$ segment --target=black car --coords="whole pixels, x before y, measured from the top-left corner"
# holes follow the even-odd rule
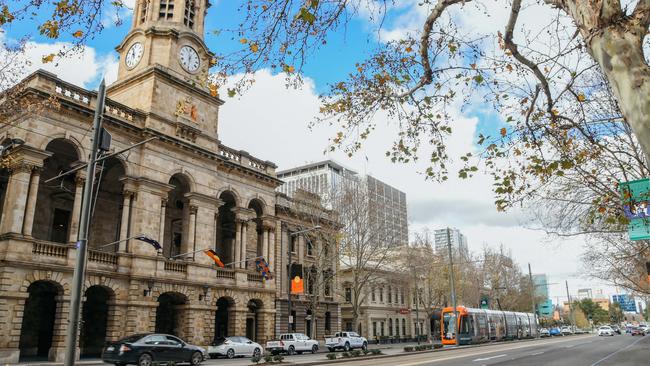
[[[188,363],[192,365],[199,365],[204,359],[205,350],[197,346],[191,345],[174,336],[165,334],[137,334],[122,339],[117,342],[108,344],[104,349],[102,353],[102,361],[120,366],[130,364],[135,364],[139,366],[150,366],[155,362],[163,362]]]

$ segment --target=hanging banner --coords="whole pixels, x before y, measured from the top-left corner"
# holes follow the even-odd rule
[[[650,239],[650,179],[643,179],[627,182],[619,182],[619,191],[622,198],[623,209],[625,216],[629,219],[628,229],[630,240],[641,240]]]
[[[291,266],[290,275],[291,273],[291,294],[304,294],[303,268],[301,264],[293,263]]]

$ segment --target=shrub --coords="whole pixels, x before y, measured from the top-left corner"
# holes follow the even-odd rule
[[[269,353],[264,356],[264,359],[265,363],[271,363],[273,361],[274,357]]]
[[[382,351],[379,349],[371,349],[370,352],[374,355],[378,355],[382,354]]]
[[[258,364],[261,360],[262,359],[261,356],[253,356],[250,360],[256,364]]]
[[[343,352],[342,355],[343,358],[347,358],[351,357],[350,353],[348,352]]]
[[[405,346],[404,349],[405,352],[412,352],[414,350],[413,346]]]
[[[284,360],[284,356],[280,354],[276,354],[278,355],[273,356],[273,361],[278,362],[282,362]]]
[[[351,353],[352,356],[355,357],[359,357],[361,355],[361,351],[359,350],[353,350]]]
[[[370,351],[366,348],[367,349],[363,349],[361,350],[364,355],[367,355]]]
[[[330,360],[333,360],[337,358],[337,354],[335,353],[329,353],[325,356]]]
[[[443,347],[443,345],[441,344],[434,344],[433,347],[433,349],[438,349]]]

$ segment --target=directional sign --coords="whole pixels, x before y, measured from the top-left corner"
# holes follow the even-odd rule
[[[643,179],[632,181],[619,183],[619,189],[622,199],[623,209],[624,213],[629,220],[628,229],[630,240],[641,240],[650,239],[650,179]]]

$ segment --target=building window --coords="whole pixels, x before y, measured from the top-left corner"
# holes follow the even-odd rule
[[[404,318],[402,320],[402,335],[405,336],[406,336],[406,322]]]
[[[346,287],[345,290],[345,300],[347,303],[351,303],[352,299],[351,287]]]
[[[345,326],[345,330],[348,331],[352,331],[352,322],[350,321],[346,321]]]
[[[377,335],[377,322],[373,322],[373,336],[376,337]]]
[[[384,321],[380,322],[380,334],[382,337],[385,336],[384,326],[384,322],[382,322]]]
[[[184,24],[189,27],[193,29],[195,14],[195,7],[194,0],[186,0],[185,5],[184,20]]]
[[[307,255],[309,256],[313,256],[314,254],[312,241],[310,240],[308,240],[307,245]]]
[[[331,330],[331,314],[330,312],[326,312],[325,315],[325,331],[328,332]]]
[[[384,300],[383,297],[383,288],[380,288],[379,291],[379,297],[381,303],[382,301],[382,304]]]
[[[296,253],[296,244],[298,239],[296,235],[292,235],[292,232],[289,232],[290,242],[290,249],[292,253]]]
[[[400,294],[401,298],[401,304],[403,305],[405,303],[404,300],[404,290],[402,290]]]
[[[174,0],[160,0],[159,19],[166,20],[170,20],[173,18],[174,6]]]
[[[140,4],[140,24],[144,23],[146,20],[146,18],[150,3],[150,0],[142,0]]]
[[[395,293],[394,302],[396,304],[398,304],[398,297],[399,289],[396,289]]]
[[[393,336],[393,320],[391,319],[390,318],[388,323],[389,331],[389,336]]]
[[[388,287],[388,294],[387,299],[389,304],[392,300],[392,288],[390,287]]]
[[[372,286],[371,293],[371,301],[374,302],[376,301],[376,289],[373,287]]]

